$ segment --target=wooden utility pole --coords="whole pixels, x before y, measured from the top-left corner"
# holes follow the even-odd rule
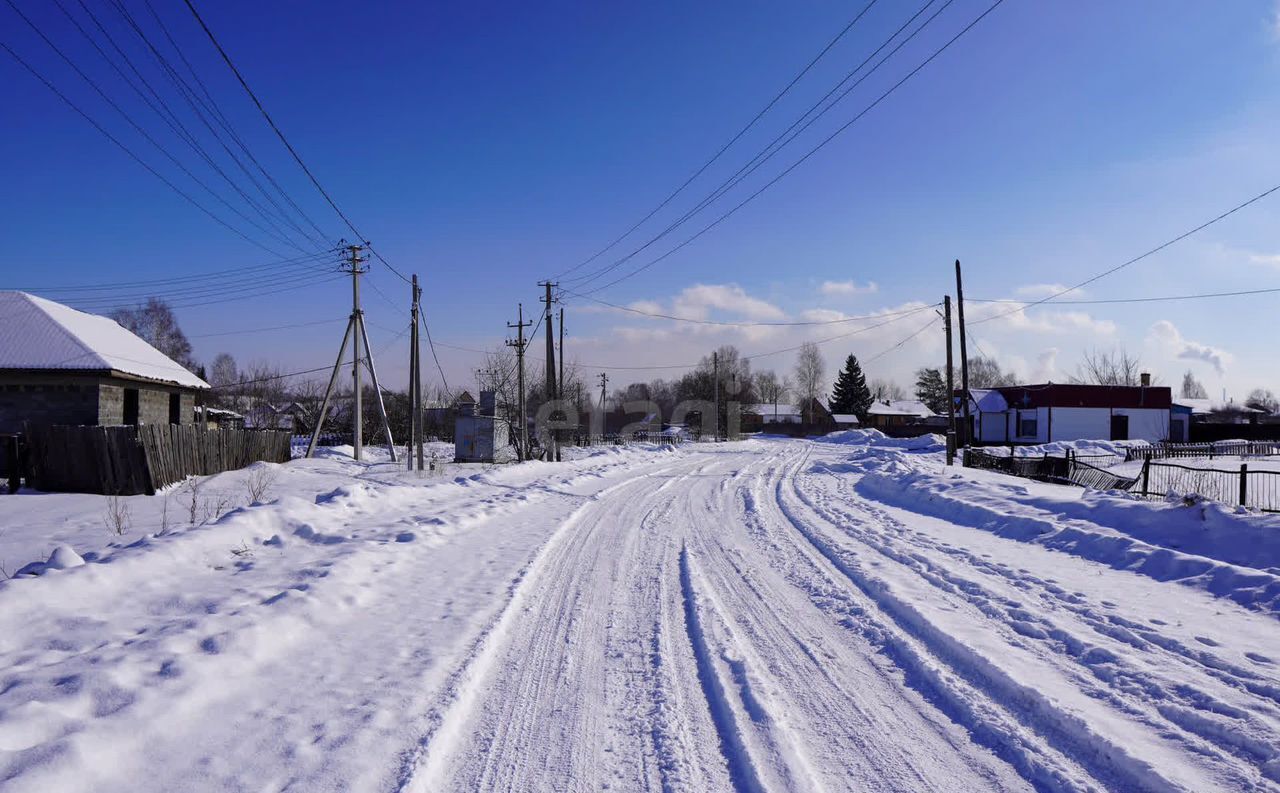
[[[605,412],[606,402],[606,394],[608,379],[608,374],[603,372],[599,374],[601,387],[600,406],[600,410],[602,414]]]
[[[397,458],[381,391],[373,361],[360,301],[359,278],[369,270],[363,265],[366,260],[360,256],[363,246],[349,244],[346,248],[349,256],[340,269],[352,275],[352,290],[353,308],[308,448],[306,457],[312,456],[328,412],[339,375],[348,342],[353,344],[353,396],[354,422],[353,443],[354,459],[361,460],[363,447],[362,420],[363,409],[361,367],[362,363],[367,367],[377,396],[377,403],[388,445],[391,461],[396,462]]]
[[[564,351],[564,324],[565,310],[561,306],[559,314],[559,360],[558,387],[556,396],[560,403],[559,409],[562,421],[568,417],[563,404],[565,396],[564,391],[565,386],[564,373],[565,360]],[[557,441],[556,450],[556,462],[561,461],[561,449]]]
[[[713,352],[713,387],[715,411],[715,436],[714,440],[718,442],[720,438],[720,421],[719,398],[718,352]]]
[[[424,465],[420,355],[419,316],[419,308],[421,292],[418,281],[418,277],[415,273],[412,277],[411,325],[409,370],[410,376],[409,388],[410,392],[411,416],[410,429],[411,433],[410,446],[406,461],[407,470],[414,471],[414,458],[416,453],[417,471],[423,471]]]
[[[971,424],[971,416],[966,336],[967,338],[964,315],[964,306],[961,264],[958,258],[955,262],[959,340],[961,363],[961,381],[963,420],[962,437],[965,448],[970,445]]]
[[[545,295],[543,299],[545,306],[544,320],[545,326],[546,365],[545,389],[544,398],[548,401],[554,400],[557,395],[555,354],[553,300],[552,288],[558,285],[546,280],[538,285],[545,287]],[[551,430],[546,433],[548,445],[546,456],[547,461],[554,461],[559,459],[557,436],[556,430]]]
[[[946,388],[948,412],[948,428],[946,458],[947,465],[953,465],[954,461],[956,445],[956,430],[952,340],[951,298],[948,294],[944,299],[944,314],[946,342]]]
[[[520,460],[528,459],[527,417],[525,408],[524,355],[526,344],[524,336],[524,328],[533,323],[526,323],[523,319],[522,302],[518,307],[518,319],[516,324],[507,323],[507,328],[516,328],[518,333],[517,340],[513,341],[508,339],[505,343],[516,348],[517,356],[518,386],[518,394],[517,398],[519,425],[517,434],[518,444],[518,456]]]

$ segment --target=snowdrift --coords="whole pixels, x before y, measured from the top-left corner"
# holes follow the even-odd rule
[[[1210,502],[1176,499],[1164,503],[1139,500],[1120,493],[1085,491],[1021,480],[1006,483],[993,476],[972,472],[945,474],[903,470],[898,465],[891,471],[870,471],[855,485],[860,494],[908,510],[994,533],[1001,537],[1037,544],[1164,581],[1176,581],[1256,609],[1280,614],[1280,516],[1267,516]]]
[[[822,443],[858,446],[867,446],[897,449],[914,452],[930,452],[945,451],[945,439],[942,435],[932,434],[911,438],[892,438],[875,429],[857,429],[834,432],[815,440]]]

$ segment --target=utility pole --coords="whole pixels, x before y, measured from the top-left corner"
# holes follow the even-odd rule
[[[968,447],[970,443],[971,424],[967,348],[966,339],[967,335],[965,324],[961,264],[958,258],[955,262],[959,340],[961,363],[961,378],[963,421],[962,433],[964,446]]]
[[[600,404],[600,410],[603,415],[605,410],[606,400],[606,394],[608,379],[608,374],[603,372],[599,374],[601,387]]]
[[[544,320],[545,325],[546,367],[545,399],[549,401],[555,399],[557,394],[556,377],[553,306],[554,300],[551,289],[558,284],[548,281],[538,283],[545,288],[545,295],[543,299],[545,306]],[[550,461],[559,461],[558,437],[554,429],[547,433],[548,445],[546,459]]]
[[[414,458],[416,449],[417,469],[420,473],[424,467],[424,460],[421,391],[419,321],[419,306],[421,291],[418,282],[418,277],[415,273],[412,277],[411,325],[410,342],[410,360],[409,365],[410,381],[411,429],[410,449],[406,457],[407,470],[414,471]]]
[[[565,396],[564,391],[565,386],[564,371],[565,360],[564,351],[564,325],[565,311],[562,305],[559,314],[559,364],[557,398],[561,404],[560,409],[562,420],[567,417],[567,412],[564,411],[563,401]],[[556,461],[561,462],[561,452],[559,443],[557,443],[556,450]]]
[[[952,336],[951,298],[948,294],[944,299],[944,314],[946,341],[946,386],[948,413],[948,434],[947,439],[946,462],[949,466],[954,464],[956,445],[956,429],[953,367]]]
[[[524,329],[533,323],[526,323],[523,319],[522,302],[518,307],[518,321],[514,324],[507,322],[507,328],[517,328],[518,336],[516,341],[506,340],[506,345],[515,347],[517,352],[518,390],[517,404],[519,417],[518,437],[518,456],[521,461],[528,459],[527,419],[525,407],[524,366],[524,356],[526,344],[524,336]]]
[[[369,270],[362,265],[368,260],[361,257],[362,245],[346,245],[349,257],[340,268],[352,275],[352,311],[309,445],[306,457],[312,456],[328,412],[342,365],[348,342],[353,344],[353,375],[354,392],[353,396],[354,422],[353,445],[355,461],[361,460],[363,447],[362,420],[363,415],[361,365],[367,366],[377,397],[377,403],[388,445],[391,461],[396,462],[397,458],[381,391],[374,366],[360,301],[359,278]]]
[[[714,440],[718,442],[720,438],[720,421],[719,398],[718,352],[713,352],[713,381],[715,413],[715,436]]]

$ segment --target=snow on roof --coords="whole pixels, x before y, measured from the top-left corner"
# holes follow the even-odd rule
[[[19,291],[0,291],[0,369],[92,371],[113,371],[137,378],[197,388],[209,388],[208,384],[111,319],[79,311],[58,303]]]
[[[832,414],[832,419],[839,424],[859,424],[860,422],[855,414]]]
[[[794,405],[780,403],[776,407],[772,404],[747,404],[742,406],[742,411],[762,416],[773,415],[798,415],[802,412],[799,407]]]
[[[979,412],[995,413],[1008,411],[1008,405],[1003,395],[998,391],[991,389],[971,389],[970,394],[974,404]]]
[[[871,415],[896,416],[910,416],[926,418],[936,415],[924,403],[918,400],[888,400],[874,402],[867,411]]]
[[[1241,413],[1253,413],[1264,414],[1265,411],[1255,409],[1233,401],[1224,402],[1208,399],[1177,398],[1173,401],[1175,405],[1190,408],[1193,415],[1207,415],[1215,412],[1226,411]]]

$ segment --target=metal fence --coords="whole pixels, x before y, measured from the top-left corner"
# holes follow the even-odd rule
[[[1119,458],[1110,454],[1078,456],[1069,451],[1064,456],[1053,456],[1046,454],[1037,457],[994,454],[974,449],[966,449],[963,460],[966,467],[997,471],[1011,475],[1059,484],[1071,484],[1103,490],[1129,490],[1135,485],[1136,478],[1119,475],[1087,462],[1088,459],[1100,459],[1114,464]]]
[[[627,443],[649,443],[678,445],[684,442],[698,439],[687,434],[668,434],[660,432],[636,432],[625,434],[616,433],[600,434],[593,434],[579,433],[565,439],[564,443],[575,446],[584,447],[606,445],[623,445]]]
[[[1280,454],[1280,442],[1266,441],[1227,441],[1225,442],[1191,443],[1160,443],[1147,446],[1135,446],[1128,449],[1125,461],[1156,459],[1229,457],[1260,457]]]
[[[1210,500],[1249,507],[1271,512],[1280,512],[1280,472],[1267,470],[1250,470],[1247,463],[1241,465],[1238,470],[1207,469],[1172,463],[1146,461],[1138,478],[1139,487],[1132,492],[1147,497],[1165,497],[1169,492],[1181,495],[1196,494]]]
[[[1119,460],[1111,455],[1076,455],[1070,452],[1061,457],[1045,455],[1036,457],[995,454],[974,449],[966,449],[963,460],[966,467],[997,471],[1015,476],[1062,484],[1070,484],[1100,490],[1121,490],[1146,498],[1163,498],[1172,493],[1180,495],[1196,494],[1206,499],[1226,504],[1235,504],[1270,512],[1280,512],[1280,471],[1250,470],[1246,462],[1237,469],[1211,469],[1145,459],[1141,471],[1135,476],[1122,475],[1090,463],[1090,459],[1103,458],[1113,465]],[[1239,455],[1246,444],[1234,444],[1232,456]],[[1255,450],[1254,454],[1261,455],[1269,453]],[[1177,455],[1182,449],[1174,448],[1172,452]],[[1249,447],[1260,448],[1259,444],[1253,443]]]

